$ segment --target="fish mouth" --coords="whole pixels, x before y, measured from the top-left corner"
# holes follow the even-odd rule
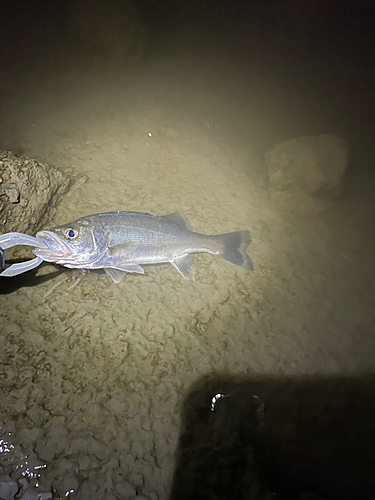
[[[40,241],[44,246],[39,247],[35,246],[33,249],[33,253],[37,256],[41,258],[46,261],[54,262],[59,259],[68,257],[72,255],[72,251],[56,234],[51,231],[41,231],[36,234],[36,239]]]

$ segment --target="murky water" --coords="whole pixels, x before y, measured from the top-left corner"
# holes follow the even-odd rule
[[[192,385],[212,372],[233,375],[359,374],[374,370],[373,263],[369,247],[373,238],[359,222],[374,210],[367,198],[354,191],[328,209],[323,204],[296,208],[264,186],[256,158],[263,143],[315,132],[317,117],[313,126],[272,92],[265,99],[265,77],[260,73],[247,76],[247,87],[240,69],[228,76],[227,68],[194,64],[194,51],[176,59],[174,53],[153,55],[141,68],[118,67],[104,61],[73,59],[55,46],[56,53],[43,52],[40,63],[12,72],[3,81],[1,137],[3,145],[55,166],[70,175],[75,182],[48,225],[63,224],[84,215],[111,210],[127,210],[163,214],[179,210],[189,218],[192,229],[208,234],[249,228],[253,239],[248,251],[255,264],[255,272],[247,272],[207,255],[198,256],[196,282],[185,281],[170,265],[147,269],[146,276],[130,275],[116,286],[107,275],[93,272],[84,275],[66,270],[56,275],[54,265],[40,267],[33,282],[0,296],[1,340],[1,439],[14,449],[2,454],[2,466],[20,475],[25,469],[24,458],[28,454],[33,473],[23,475],[45,492],[54,487],[56,497],[99,498],[133,498],[136,490],[139,497],[166,499],[171,488],[182,404]],[[290,132],[280,132],[282,121]]]

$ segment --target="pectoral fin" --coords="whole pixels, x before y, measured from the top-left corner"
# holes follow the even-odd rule
[[[116,265],[114,269],[115,269],[129,273],[137,273],[144,274],[144,270],[140,265],[133,263],[128,263],[120,264],[122,263]]]
[[[190,254],[188,254],[178,258],[171,262],[171,263],[184,278],[188,280],[194,280],[194,276],[195,272],[194,267],[194,255]]]
[[[115,283],[119,283],[125,276],[128,273],[137,273],[144,274],[144,269],[140,266],[136,264],[128,263],[122,265],[121,264],[116,266],[117,267],[106,268],[104,269],[106,273],[110,276]]]
[[[108,250],[108,254],[111,256],[116,256],[127,255],[135,251],[139,245],[139,242],[135,241],[128,241],[123,243],[109,247]]]

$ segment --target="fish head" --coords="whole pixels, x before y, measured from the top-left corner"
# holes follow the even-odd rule
[[[47,248],[34,248],[33,253],[48,262],[53,262],[70,267],[86,267],[98,259],[103,252],[107,249],[109,237],[108,232],[99,224],[95,224],[89,220],[79,220],[68,224],[54,227],[48,230],[41,231],[36,234],[36,239],[45,245]]]

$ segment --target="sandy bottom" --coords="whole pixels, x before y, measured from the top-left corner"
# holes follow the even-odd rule
[[[185,281],[172,266],[149,268],[145,276],[130,275],[116,286],[105,274],[90,273],[83,276],[67,270],[34,286],[23,287],[0,297],[0,335],[1,425],[2,439],[15,447],[3,453],[0,464],[15,471],[22,457],[29,455],[28,478],[46,492],[52,485],[58,496],[74,497],[80,483],[79,498],[113,499],[122,487],[132,499],[133,489],[150,499],[166,499],[171,487],[182,404],[192,384],[213,373],[231,375],[358,375],[375,370],[373,232],[368,230],[374,209],[365,182],[353,178],[342,199],[329,206],[307,200],[299,207],[266,187],[257,155],[279,140],[310,133],[336,132],[331,128],[310,123],[305,110],[285,103],[282,89],[257,72],[251,76],[198,62],[192,54],[177,58],[172,54],[154,56],[141,68],[117,68],[101,62],[44,53],[38,66],[30,62],[1,79],[1,145],[62,169],[76,181],[49,224],[63,224],[84,215],[113,210],[127,210],[163,214],[179,210],[185,213],[195,231],[212,234],[249,228],[253,240],[248,251],[255,264],[255,272],[247,272],[206,254],[197,258],[196,282]],[[36,278],[57,270],[47,264],[39,269]]]

